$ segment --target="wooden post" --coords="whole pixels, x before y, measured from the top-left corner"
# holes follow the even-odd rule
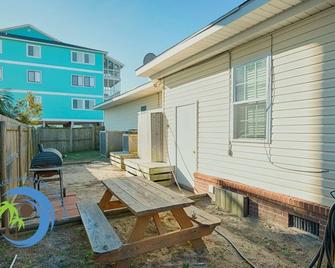
[[[73,122],[71,122],[69,132],[70,130],[69,137],[69,151],[72,152],[73,150]]]
[[[92,150],[95,150],[95,127],[93,124],[92,128],[92,132],[91,130],[92,134],[92,147],[91,145]]]
[[[6,122],[2,121],[1,123],[0,121],[0,183],[2,183],[2,185],[0,188],[0,201],[4,201],[5,199],[3,195],[5,193],[6,189],[6,176],[7,178],[6,169],[6,158],[7,160],[6,153]],[[1,217],[0,222],[2,227],[7,226],[6,222],[5,217]]]
[[[22,162],[23,154],[22,142],[23,136],[22,138],[23,132],[22,127],[20,124],[18,127],[18,135],[19,133],[18,142],[18,156],[19,172],[19,176],[20,182],[24,175],[23,166],[23,160]],[[20,185],[22,184],[20,183],[19,183]]]

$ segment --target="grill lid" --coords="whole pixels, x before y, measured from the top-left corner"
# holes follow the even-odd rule
[[[42,144],[39,148],[40,152],[36,155],[34,157],[31,162],[31,168],[44,168],[57,167],[62,166],[63,161],[62,158],[62,154],[57,150],[53,148],[44,148]]]

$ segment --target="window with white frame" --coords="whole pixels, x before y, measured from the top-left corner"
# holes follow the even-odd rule
[[[1,65],[0,68],[0,81],[3,80],[3,69]]]
[[[72,82],[71,82],[73,86],[78,86],[91,87],[95,87],[95,77],[87,76],[76,75],[72,75]]]
[[[92,110],[95,105],[95,100],[93,99],[72,99],[72,108],[75,110]]]
[[[233,135],[234,139],[257,139],[264,140],[267,136],[267,111],[268,87],[268,79],[267,79],[269,70],[267,57],[242,65],[237,66],[233,68],[233,116],[234,120],[233,127]]]
[[[27,55],[28,57],[41,58],[41,46],[34,45],[30,44],[27,44]]]
[[[95,63],[95,55],[91,53],[82,52],[76,51],[72,51],[71,54],[71,60],[72,62],[85,64],[94,65]]]
[[[39,71],[28,70],[27,73],[27,78],[28,82],[33,83],[41,83],[41,72]]]

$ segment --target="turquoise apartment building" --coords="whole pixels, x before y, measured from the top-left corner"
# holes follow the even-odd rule
[[[23,25],[10,28],[0,29],[0,90],[9,92],[14,99],[20,99],[25,97],[29,91],[35,96],[35,101],[42,104],[42,124],[64,124],[103,123],[103,112],[91,109],[96,105],[113,96],[120,93],[120,72],[123,64],[107,55],[107,52],[62,42],[52,37],[31,25]]]

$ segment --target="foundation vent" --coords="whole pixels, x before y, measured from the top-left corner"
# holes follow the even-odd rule
[[[316,236],[319,236],[319,224],[309,220],[293,215],[289,215],[289,227],[294,227],[304,231],[312,234]]]

